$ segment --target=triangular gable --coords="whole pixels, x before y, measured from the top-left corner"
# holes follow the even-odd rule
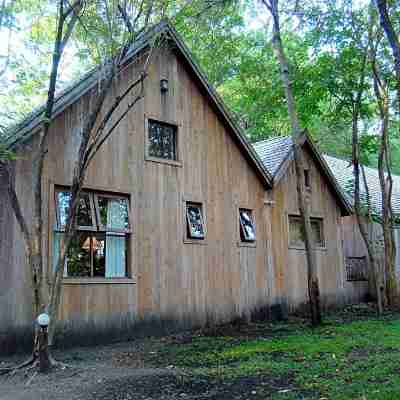
[[[174,28],[168,22],[162,22],[150,30],[134,43],[127,54],[125,63],[127,63],[136,55],[150,45],[156,35],[164,34],[175,45],[174,50],[178,52],[185,64],[193,75],[210,102],[214,110],[218,115],[251,166],[252,166],[266,188],[270,188],[272,184],[272,177],[259,158],[257,154],[219,96],[209,82],[199,66],[195,61],[190,51]],[[55,102],[53,114],[53,119],[93,88],[98,83],[98,69],[96,68],[88,73],[76,83],[72,85],[57,96]],[[41,125],[44,107],[40,107],[32,113],[16,127],[7,144],[9,148],[13,148],[19,144],[25,142],[41,129]]]
[[[293,142],[291,136],[285,136],[268,139],[254,143],[253,146],[266,167],[273,177],[273,185],[277,184],[285,174],[293,158]],[[325,160],[306,131],[304,131],[299,139],[300,146],[305,146],[309,149],[314,161],[318,166],[320,171],[327,181],[341,209],[343,215],[348,215],[352,213],[352,208],[347,199],[339,184]]]

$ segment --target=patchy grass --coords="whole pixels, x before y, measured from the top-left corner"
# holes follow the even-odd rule
[[[201,334],[180,340],[179,337],[166,342],[150,355],[149,362],[174,366],[184,372],[182,385],[190,381],[192,386],[203,382],[230,392],[232,399],[247,392],[250,398],[261,398],[282,400],[305,399],[362,399],[387,400],[400,398],[400,315],[396,314],[380,319],[370,316],[352,322],[347,319],[332,317],[321,327],[313,330],[301,320],[288,323],[271,324],[267,323],[217,330],[213,335]]]

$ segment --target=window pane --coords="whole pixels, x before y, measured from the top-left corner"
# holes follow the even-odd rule
[[[244,241],[255,241],[256,237],[251,210],[240,209],[239,212],[240,217],[241,239]]]
[[[67,267],[67,275],[70,277],[87,277],[91,276],[91,252],[92,238],[91,233],[81,232],[77,232],[77,234],[73,241],[72,245],[68,254]]]
[[[94,225],[93,222],[91,208],[90,197],[88,193],[82,193],[80,196],[78,209],[77,220],[77,225],[84,227],[91,227]],[[69,210],[71,195],[72,194],[68,191],[57,192],[58,212],[58,220],[59,228],[65,228],[67,221]]]
[[[304,238],[303,229],[300,218],[298,217],[289,216],[289,232],[290,244],[293,245],[304,245]]]
[[[148,145],[149,146],[148,151],[149,156],[174,160],[178,159],[177,158],[176,151],[176,134],[177,130],[176,126],[171,125],[149,120]]]
[[[305,169],[307,170],[304,170],[305,187],[309,189],[310,187],[310,175],[309,170]]]
[[[312,239],[313,243],[320,247],[324,247],[324,241],[322,227],[322,220],[316,219],[311,219],[311,223]]]
[[[186,215],[187,213],[187,218],[188,238],[196,238],[203,239],[205,235],[204,230],[204,226],[202,212],[201,205],[197,204],[187,204]]]
[[[106,243],[106,256],[105,277],[126,277],[126,236],[115,236],[107,234]]]
[[[58,219],[59,228],[64,228],[66,225],[67,220],[69,211],[70,197],[70,192],[65,191],[63,192],[58,192],[57,194],[58,210],[58,215],[59,221]]]
[[[114,230],[124,230],[129,229],[128,199],[120,199],[104,197],[99,196],[98,199],[99,210],[100,220],[102,226],[107,229]]]
[[[105,234],[95,236],[92,240],[93,260],[93,275],[96,277],[105,277],[106,253],[106,248],[105,250],[106,243]]]
[[[86,193],[82,193],[80,197],[77,218],[77,222],[78,226],[93,226],[93,222],[92,217],[90,199],[89,194]]]

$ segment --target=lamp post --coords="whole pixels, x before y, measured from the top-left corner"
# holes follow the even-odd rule
[[[39,348],[39,370],[44,373],[49,371],[50,367],[50,362],[48,348],[48,334],[47,329],[50,322],[49,314],[43,313],[37,317],[37,322],[40,327],[38,338]]]

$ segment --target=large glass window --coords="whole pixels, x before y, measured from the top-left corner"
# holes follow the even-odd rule
[[[239,209],[240,234],[241,240],[241,241],[246,242],[254,242],[256,239],[256,235],[253,217],[252,210],[246,209]]]
[[[148,120],[148,155],[151,157],[166,159],[171,160],[177,160],[177,126],[153,120]]]
[[[289,215],[289,242],[290,246],[299,247],[304,247],[304,234],[302,222],[300,216],[296,215]],[[323,218],[310,217],[311,231],[311,238],[313,243],[318,247],[325,247],[325,244],[323,228]]]
[[[80,195],[77,219],[77,233],[68,254],[64,272],[64,277],[103,277],[110,278],[127,276],[127,242],[130,231],[129,218],[129,204],[128,199],[124,197],[92,192],[84,192]],[[56,266],[60,242],[67,222],[70,204],[70,192],[66,190],[56,190],[56,228],[54,233],[53,258],[53,265]]]

